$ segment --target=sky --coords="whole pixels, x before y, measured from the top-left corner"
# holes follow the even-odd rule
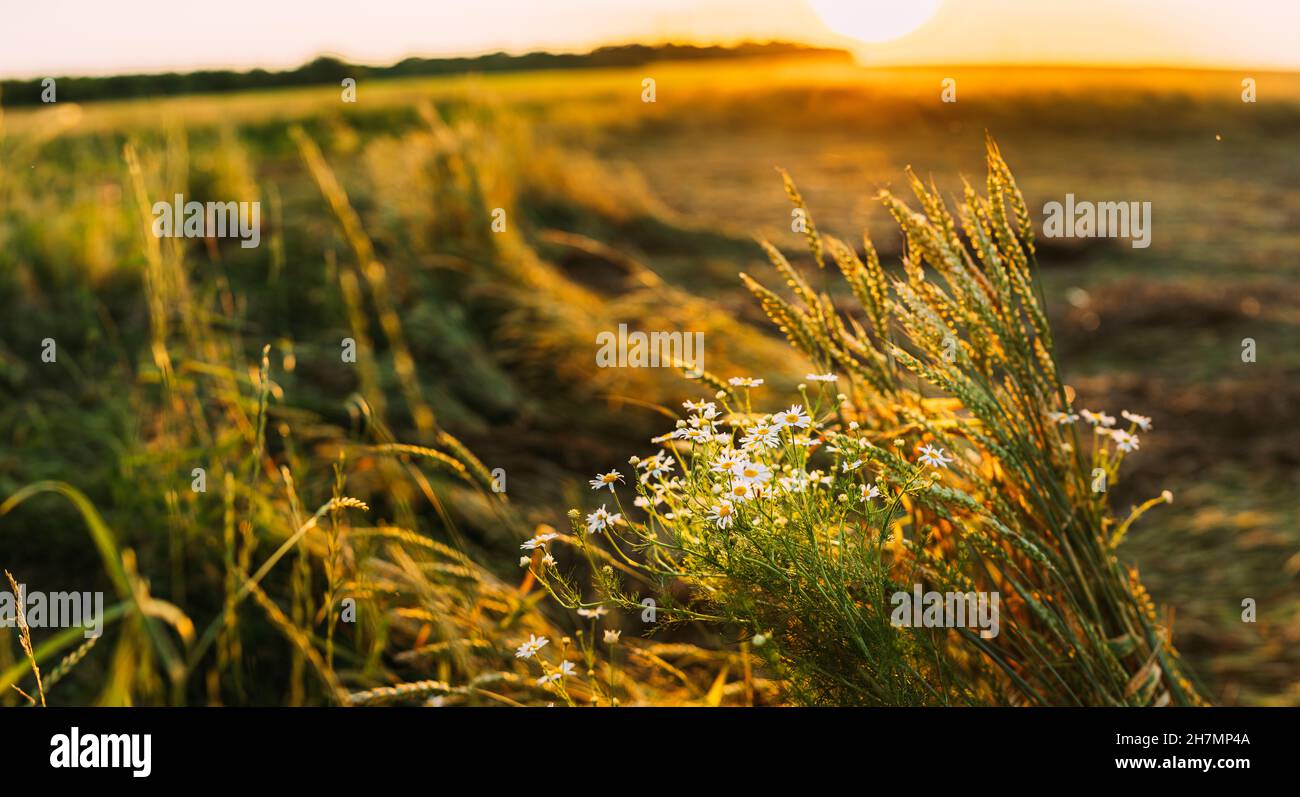
[[[709,43],[780,39],[849,47],[868,65],[1018,63],[1136,66],[1249,67],[1300,70],[1300,0],[787,0],[344,0],[223,0],[219,3],[164,4],[151,0],[0,0],[0,77],[30,77],[221,68],[292,67],[325,53],[357,62],[385,65],[407,56],[467,55],[493,51],[582,50],[605,44],[674,41]],[[939,6],[930,18],[890,41],[867,43],[831,31],[812,7],[837,7],[858,15],[886,14],[926,1]]]

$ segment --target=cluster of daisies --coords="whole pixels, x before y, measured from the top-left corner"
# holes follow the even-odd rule
[[[1049,420],[1061,426],[1072,425],[1081,419],[1094,427],[1095,434],[1112,440],[1119,451],[1128,453],[1139,449],[1140,441],[1136,433],[1139,428],[1144,432],[1149,431],[1151,426],[1151,418],[1124,410],[1120,415],[1131,424],[1128,430],[1117,428],[1117,419],[1103,411],[1097,412],[1082,408],[1078,413],[1054,411],[1048,414]]]
[[[558,684],[562,686],[564,679],[577,675],[577,665],[566,657],[569,640],[567,637],[562,640],[564,649],[561,653],[561,661],[553,668],[549,667],[539,652],[551,642],[546,636],[539,636],[530,633],[529,638],[516,648],[515,656],[520,660],[535,660],[541,668],[542,674],[536,681],[538,686],[546,686],[550,684]],[[598,618],[605,615],[608,610],[601,605],[591,609],[583,608],[578,609],[578,615],[592,619],[593,625]],[[606,629],[603,635],[604,643],[611,646],[619,644],[622,631]]]
[[[729,394],[721,392],[714,398],[724,402],[722,410],[715,401],[684,401],[685,416],[673,431],[652,441],[671,446],[674,442],[691,444],[690,466],[676,449],[664,449],[644,459],[633,456],[638,494],[633,505],[666,522],[691,515],[702,517],[717,530],[731,527],[745,504],[758,500],[792,495],[836,485],[850,489],[864,503],[882,496],[881,486],[854,472],[867,462],[863,449],[872,445],[859,437],[823,429],[803,403],[769,414],[734,412],[725,402]],[[585,518],[588,533],[606,532],[622,520],[622,511],[612,514],[605,504]],[[953,461],[941,448],[925,444],[918,449],[918,467],[945,468]],[[617,505],[618,497],[614,487],[625,482],[624,474],[613,469],[588,481],[593,491],[609,490]],[[823,445],[840,461],[828,471],[807,469],[808,453]],[[764,380],[738,376],[729,380],[732,387],[752,388],[761,386]],[[806,380],[829,385],[838,379],[834,374],[809,374]],[[679,463],[687,474],[685,479],[674,472]],[[847,491],[838,500],[849,500]]]
[[[543,675],[537,679],[537,684],[541,686],[562,681],[564,678],[576,675],[576,666],[572,661],[564,660],[552,671],[543,664]],[[539,637],[530,633],[530,638],[518,647],[516,651],[516,658],[527,660],[536,657],[540,662],[542,658],[538,655],[542,648],[549,644],[549,639],[544,636]]]
[[[525,551],[541,551],[543,555],[541,560],[544,565],[551,566],[555,564],[555,560],[545,546],[550,541],[555,539],[559,536],[555,531],[546,530],[539,533],[521,544],[520,548]],[[528,567],[532,561],[532,555],[525,555],[520,558],[520,567]]]

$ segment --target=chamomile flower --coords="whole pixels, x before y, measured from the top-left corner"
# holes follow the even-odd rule
[[[675,431],[672,436],[678,439],[688,440],[693,443],[704,443],[709,441],[714,435],[712,427],[684,426]]]
[[[924,445],[919,448],[921,453],[919,459],[920,462],[936,468],[945,467],[953,460],[944,454],[944,449],[935,447],[928,445]]]
[[[516,651],[516,658],[526,659],[530,658],[543,648],[549,641],[545,636],[539,637],[530,633],[530,639],[519,646]]]
[[[709,419],[715,417],[717,409],[715,402],[693,402],[688,400],[683,402],[683,406],[688,412],[697,413]]]
[[[838,377],[832,373],[828,373],[824,374],[809,374],[804,378],[809,381],[832,383],[837,381]]]
[[[858,458],[857,460],[851,463],[844,463],[841,469],[844,473],[853,472],[866,463],[867,460],[863,458]]]
[[[869,486],[864,484],[865,485],[860,485],[860,494],[863,501],[869,501],[881,495],[881,491],[877,485],[873,484]]]
[[[522,556],[519,561],[519,567],[528,567],[531,563],[531,557],[527,556]]]
[[[603,636],[603,643],[613,645],[619,642],[621,635],[621,630],[605,630]]]
[[[757,490],[756,486],[752,484],[736,480],[732,484],[723,494],[733,501],[742,502],[750,500],[756,496]]]
[[[747,388],[760,386],[764,383],[764,379],[758,379],[746,377],[733,377],[728,380],[730,385],[737,387],[747,387]]]
[[[608,613],[608,609],[602,605],[598,605],[595,607],[590,609],[584,608],[577,609],[577,614],[583,617],[594,619],[604,616]]]
[[[1130,452],[1139,448],[1139,438],[1134,434],[1121,430],[1114,430],[1111,435],[1116,444],[1117,449],[1124,452]]]
[[[723,501],[719,504],[714,506],[709,510],[708,519],[714,522],[720,530],[730,527],[734,521],[734,506],[728,501]]]
[[[642,481],[670,473],[675,468],[675,463],[670,456],[661,451],[646,459],[638,463],[638,467],[645,471],[642,477]]]
[[[1107,415],[1104,411],[1095,413],[1089,410],[1085,409],[1080,411],[1080,413],[1084,420],[1095,426],[1111,427],[1116,423],[1116,419],[1112,416]]]
[[[1054,411],[1048,413],[1048,419],[1060,425],[1069,425],[1079,420],[1079,414],[1071,412],[1069,413]]]
[[[542,563],[546,566],[552,566],[556,565],[556,561],[553,556],[548,552],[542,559]]]
[[[534,550],[544,545],[545,543],[558,537],[558,533],[548,532],[537,535],[521,544],[521,549],[526,550]]]
[[[600,474],[595,478],[588,481],[593,490],[598,490],[607,487],[612,493],[615,483],[623,482],[623,476],[618,470],[613,470],[604,474]]]
[[[601,531],[617,523],[621,518],[621,514],[608,512],[604,504],[599,509],[587,516],[587,529],[589,533],[593,533]]]
[[[762,463],[748,462],[744,462],[734,476],[736,479],[746,484],[753,486],[760,486],[765,484],[771,479],[772,475],[770,468]]]
[[[779,443],[779,428],[773,425],[759,424],[750,429],[742,438],[742,447],[746,450],[761,450],[776,447]]]
[[[805,412],[803,406],[798,404],[794,404],[786,410],[776,413],[773,420],[775,426],[779,428],[807,428],[810,423],[810,418]]]
[[[712,464],[711,469],[716,473],[733,476],[737,474],[742,466],[746,463],[747,459],[743,453],[733,449],[729,449],[722,452]]]
[[[1121,412],[1122,417],[1138,426],[1144,432],[1150,430],[1151,421],[1150,417],[1144,416],[1125,410]]]

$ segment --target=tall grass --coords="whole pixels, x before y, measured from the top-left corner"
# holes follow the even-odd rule
[[[816,271],[833,259],[850,291],[836,300],[769,245],[765,247],[789,292],[785,296],[741,276],[788,341],[818,366],[787,410],[765,411],[758,402],[763,390],[746,377],[715,384],[716,396],[685,404],[688,413],[649,459],[633,458],[638,508],[629,512],[609,482],[618,511],[611,519],[603,508],[574,524],[582,551],[606,546],[633,572],[658,583],[668,621],[706,618],[732,627],[786,677],[793,697],[810,704],[937,705],[1195,705],[1202,701],[1135,569],[1122,565],[1117,548],[1131,522],[1169,494],[1116,518],[1106,495],[1146,419],[1136,415],[1126,432],[1107,414],[1075,410],[1054,359],[1051,331],[1034,280],[1034,241],[1029,213],[1007,165],[990,140],[985,195],[968,184],[955,218],[935,190],[910,177],[919,212],[887,191],[881,197],[907,239],[899,276],[886,272],[868,238],[861,254],[808,222],[805,235]],[[891,596],[914,588],[951,593],[991,592],[1001,596],[1000,634],[988,635],[970,627],[900,627]],[[594,567],[598,599],[637,609],[642,598],[615,569]],[[552,593],[568,606],[584,605],[584,592],[558,573],[547,581]],[[673,601],[673,583],[689,585],[690,599]],[[788,195],[806,213],[801,196],[787,178]]]
[[[540,611],[536,580],[517,569],[512,552],[537,523],[496,490],[487,466],[450,428],[453,423],[482,437],[503,409],[537,411],[554,371],[535,362],[531,379],[508,373],[505,350],[546,357],[556,367],[582,369],[595,322],[574,308],[600,308],[601,301],[542,260],[519,231],[502,241],[476,232],[463,220],[485,208],[480,128],[453,129],[427,111],[427,130],[400,143],[401,157],[419,158],[438,195],[438,211],[397,203],[414,227],[438,220],[423,247],[441,246],[445,262],[492,265],[470,283],[479,292],[506,281],[513,289],[492,297],[510,323],[486,326],[445,312],[464,288],[460,272],[428,282],[437,313],[412,305],[410,251],[394,252],[392,232],[377,242],[315,140],[302,130],[291,137],[309,189],[324,199],[325,216],[306,210],[295,224],[271,224],[262,294],[241,291],[240,253],[153,237],[150,200],[180,191],[276,197],[277,187],[258,183],[245,143],[228,131],[200,147],[182,130],[132,138],[120,149],[119,192],[104,200],[118,224],[104,246],[118,262],[113,291],[137,288],[114,359],[59,326],[60,366],[14,379],[57,380],[86,350],[83,389],[105,386],[125,428],[98,430],[68,409],[76,441],[104,450],[110,473],[55,471],[67,481],[35,481],[9,495],[0,512],[10,551],[40,547],[20,531],[50,528],[37,512],[57,507],[46,494],[65,497],[87,530],[117,602],[106,610],[107,639],[86,644],[78,627],[32,641],[30,657],[1,659],[0,685],[10,703],[40,668],[53,701],[111,704],[369,704],[402,701],[516,705],[554,700],[513,653],[522,639],[541,635],[559,641],[582,627]],[[586,663],[594,677],[571,680],[565,691],[575,702],[678,702],[707,696],[693,682],[726,667],[733,654],[629,640],[620,647],[618,674],[606,666],[612,651],[592,649]],[[325,325],[301,340],[266,333],[265,311],[289,306]],[[19,242],[20,269],[40,275],[63,255],[44,239]],[[63,424],[46,416],[68,404],[63,383],[45,409],[32,408],[36,429],[56,435]],[[359,344],[356,367],[338,363],[337,341],[347,335]],[[12,229],[38,229],[37,213],[11,208]],[[304,271],[323,284],[324,303],[300,291]],[[383,159],[394,150],[386,140],[373,149],[375,175],[390,174]],[[413,318],[440,331],[422,342],[406,330]],[[58,283],[49,287],[57,302],[76,302],[82,295]],[[667,390],[671,377],[651,374],[641,395]],[[463,398],[487,387],[495,399],[471,408]],[[192,468],[204,468],[208,491],[191,491]],[[514,335],[511,347],[507,325],[527,323],[535,335]],[[301,240],[322,230],[325,244],[311,249]],[[513,231],[527,216],[510,204]],[[7,181],[4,187],[20,196],[26,182]],[[33,316],[33,328],[47,335],[48,321]],[[303,206],[300,190],[285,200]]]

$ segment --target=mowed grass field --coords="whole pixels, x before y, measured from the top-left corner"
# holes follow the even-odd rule
[[[852,242],[867,230],[895,270],[902,245],[875,193],[903,183],[908,164],[950,197],[982,179],[985,132],[997,139],[1036,214],[1053,199],[1151,202],[1151,247],[1135,250],[1122,240],[1041,240],[1042,282],[1066,374],[1081,407],[1148,414],[1154,425],[1111,494],[1120,507],[1172,490],[1174,503],[1149,512],[1122,547],[1158,602],[1174,611],[1175,640],[1216,704],[1300,704],[1300,189],[1300,74],[984,68],[874,69],[799,61],[651,65],[640,69],[524,73],[360,83],[355,105],[342,103],[336,87],[5,110],[0,145],[0,496],[38,479],[67,480],[85,491],[137,552],[157,591],[176,601],[178,563],[190,562],[173,535],[166,489],[145,479],[157,446],[140,398],[150,390],[142,236],[121,151],[128,141],[142,153],[156,198],[262,200],[266,230],[258,250],[216,241],[192,242],[185,259],[195,292],[255,360],[265,342],[293,352],[298,366],[283,386],[289,403],[320,422],[348,426],[345,400],[361,378],[336,366],[338,341],[352,328],[337,266],[350,256],[288,132],[298,124],[320,145],[386,264],[394,302],[436,417],[489,464],[509,473],[511,500],[528,522],[562,526],[565,511],[586,501],[584,478],[611,467],[663,425],[653,405],[674,406],[698,391],[669,373],[611,375],[594,368],[594,333],[617,325],[706,331],[706,367],[725,376],[779,374],[792,386],[808,369],[784,348],[737,277],[742,270],[774,281],[753,236],[766,236],[796,260],[806,260],[776,168],[790,172],[823,230]],[[97,570],[74,515],[53,508],[0,517],[5,565],[34,583]],[[454,507],[468,545],[509,574],[517,542],[468,499]],[[487,210],[506,209],[510,240],[492,243]],[[38,354],[44,337],[58,340],[62,369],[44,368]],[[378,374],[382,392],[401,395],[403,378],[388,364]],[[195,450],[170,460],[184,486]],[[1241,102],[1244,77],[1256,80],[1257,103]],[[1257,623],[1241,621],[1245,598],[1258,603]],[[945,78],[955,80],[957,102],[940,101]],[[1242,362],[1243,339],[1255,340],[1256,361]],[[644,79],[654,79],[655,102],[643,102]],[[417,425],[396,412],[395,428]]]

